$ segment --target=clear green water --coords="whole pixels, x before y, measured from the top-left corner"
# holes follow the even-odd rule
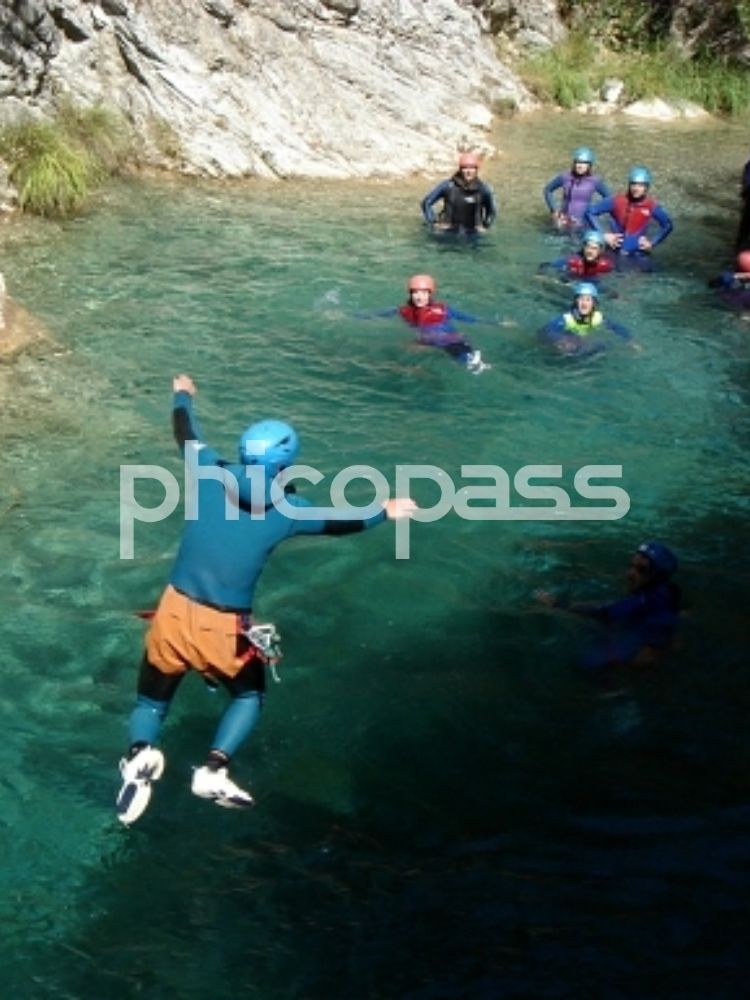
[[[503,125],[497,140],[505,152],[484,171],[500,196],[501,223],[478,250],[430,242],[420,228],[416,205],[432,178],[394,184],[199,186],[127,183],[112,188],[97,213],[61,226],[18,223],[3,229],[3,268],[12,294],[45,321],[59,346],[1,368],[0,586],[3,600],[0,717],[2,970],[7,996],[38,998],[333,1000],[540,997],[734,997],[742,993],[750,840],[746,651],[749,325],[711,300],[704,281],[728,264],[746,136],[728,125],[659,129],[547,116]],[[189,776],[212,734],[222,698],[186,681],[164,735],[169,767],[146,818],[125,832],[110,812],[143,631],[131,610],[152,605],[169,571],[180,519],[137,527],[135,561],[118,559],[118,479],[120,463],[155,463],[178,473],[169,424],[170,376],[189,371],[199,384],[198,409],[207,437],[229,453],[243,424],[263,413],[285,415],[303,430],[303,460],[331,474],[350,461],[372,464],[392,479],[396,463],[434,463],[459,480],[461,463],[562,464],[568,480],[583,463],[621,464],[633,507],[617,522],[466,522],[454,517],[413,527],[411,560],[395,562],[391,526],[351,539],[295,542],[277,551],[260,584],[258,611],[277,622],[286,640],[283,683],[272,688],[262,725],[235,764],[238,779],[250,779],[260,806],[249,816],[215,809],[189,795]],[[619,280],[608,312],[636,330],[643,351],[618,350],[585,364],[561,364],[539,350],[533,330],[567,304],[562,289],[534,278],[537,264],[565,250],[546,229],[539,190],[580,142],[592,143],[615,187],[632,161],[648,163],[678,230],[659,252],[660,274]],[[538,611],[530,598],[534,588],[571,585],[580,597],[617,593],[629,549],[646,534],[664,537],[680,552],[689,610],[681,648],[660,670],[629,678],[626,699],[604,702],[569,667],[588,634],[580,624]],[[471,331],[493,370],[473,379],[437,352],[415,350],[397,321],[358,321],[352,313],[400,303],[405,276],[430,271],[450,303],[517,324]],[[417,499],[434,502],[432,487],[417,484]]]

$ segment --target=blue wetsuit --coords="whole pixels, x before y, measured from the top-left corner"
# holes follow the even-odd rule
[[[599,337],[600,333],[609,332],[626,341],[632,338],[631,332],[621,324],[607,319],[597,310],[587,319],[582,318],[574,307],[567,312],[553,319],[539,331],[540,339],[554,346],[562,353],[579,356],[597,353],[606,349],[607,345],[606,340]]]
[[[556,211],[552,194],[560,188],[564,189],[559,211],[565,214],[572,222],[581,224],[594,195],[598,194],[603,198],[607,198],[610,194],[610,190],[601,178],[590,173],[579,175],[573,171],[569,170],[558,174],[547,183],[543,190],[543,197],[550,212]]]
[[[737,310],[750,310],[750,274],[747,275],[747,280],[738,279],[735,272],[727,271],[708,282],[709,287],[717,290],[723,302],[728,306]]]
[[[673,583],[660,582],[636,591],[616,601],[596,606],[561,603],[558,605],[576,614],[594,619],[608,627],[608,637],[587,651],[582,658],[582,666],[591,669],[632,661],[644,647],[659,651],[667,649],[671,644],[680,619],[680,601],[679,590]]]
[[[452,177],[441,182],[425,196],[421,203],[422,214],[426,223],[432,225],[437,221],[432,208],[437,202],[442,200],[443,205],[439,221],[446,223],[454,232],[475,232],[478,227],[489,228],[493,223],[498,213],[494,194],[490,186],[477,178],[467,184],[459,172]]]
[[[430,302],[427,306],[417,307],[409,303],[399,307],[393,307],[371,313],[358,313],[360,318],[391,317],[399,316],[417,331],[417,342],[422,345],[440,348],[461,364],[467,364],[474,352],[472,345],[461,331],[454,325],[454,321],[466,323],[482,323],[487,321],[454,308],[443,302]]]
[[[623,234],[623,241],[619,249],[614,251],[626,255],[643,256],[648,253],[639,249],[638,240],[647,234],[652,222],[658,226],[658,231],[648,237],[652,248],[665,240],[673,230],[673,222],[663,207],[650,197],[631,199],[628,194],[620,193],[608,197],[589,207],[586,216],[586,224],[600,232],[604,232],[597,217],[601,215],[609,215],[611,220],[610,232]]]
[[[385,521],[385,510],[365,519],[342,518],[295,520],[268,502],[268,483],[260,506],[252,493],[246,465],[227,463],[212,449],[204,444],[193,414],[192,398],[188,392],[176,392],[173,403],[173,429],[182,454],[193,448],[199,471],[213,472],[216,478],[199,478],[197,490],[197,519],[185,519],[181,542],[165,593],[180,595],[192,616],[191,607],[210,608],[218,614],[229,638],[236,634],[236,659],[246,664],[229,677],[218,664],[215,678],[225,686],[232,698],[219,723],[211,750],[228,760],[249,735],[259,717],[265,685],[265,663],[253,654],[243,630],[249,626],[255,587],[267,559],[278,543],[300,534],[325,534],[340,535],[360,531]],[[156,744],[171,701],[185,672],[166,673],[145,656],[139,673],[137,701],[129,719],[130,748]],[[285,500],[296,509],[310,506],[309,502],[287,491]],[[226,516],[228,493],[234,494],[237,519]],[[179,619],[174,627],[182,629]],[[226,476],[226,484],[218,476]]]
[[[173,586],[197,602],[242,613],[251,611],[256,583],[271,552],[283,540],[302,534],[340,534],[363,530],[386,519],[383,510],[367,520],[293,520],[269,503],[262,518],[251,518],[249,511],[251,482],[247,475],[248,466],[225,462],[213,449],[204,444],[193,414],[191,397],[187,392],[175,393],[173,417],[176,440],[182,454],[187,447],[195,449],[199,467],[219,469],[230,475],[232,484],[236,482],[239,493],[239,517],[231,520],[225,516],[226,490],[223,483],[213,479],[200,479],[198,495],[198,519],[185,521],[180,546],[169,580]],[[299,508],[310,506],[309,501],[289,492],[285,497],[290,506]]]
[[[474,349],[454,324],[454,320],[469,323],[480,322],[477,318],[453,308],[446,303],[430,302],[427,306],[418,307],[408,303],[398,308],[397,313],[413,328],[417,330],[417,339],[420,344],[441,348],[459,362],[466,365]]]

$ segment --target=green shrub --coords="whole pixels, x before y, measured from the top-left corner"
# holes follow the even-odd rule
[[[65,135],[88,151],[96,164],[96,168],[106,175],[114,174],[121,168],[131,151],[131,140],[128,128],[120,115],[100,105],[80,108],[65,102],[58,111],[58,122]]]
[[[615,77],[624,80],[626,99],[632,101],[643,98],[658,97],[693,101],[711,112],[737,116],[750,110],[750,75],[744,69],[716,59],[692,58],[668,45],[654,43],[637,48],[625,48],[617,52],[593,44],[588,37],[572,33],[563,43],[522,63],[518,70],[528,86],[541,100],[569,108],[593,98],[600,90],[605,79]]]
[[[593,97],[596,74],[591,70],[597,59],[597,49],[587,36],[570,34],[564,42],[554,48],[535,55],[521,66],[523,77],[528,86],[542,101],[555,103],[568,109]]]
[[[115,116],[101,108],[78,109],[65,104],[55,122],[21,121],[0,131],[0,153],[9,165],[9,178],[18,189],[20,206],[23,210],[46,216],[66,216],[80,209],[92,188],[107,176],[115,172],[122,163],[128,148],[126,131]]]

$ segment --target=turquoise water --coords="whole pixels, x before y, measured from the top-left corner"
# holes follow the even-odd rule
[[[746,137],[731,126],[626,129],[559,116],[505,123],[497,136],[503,153],[485,168],[501,202],[501,222],[478,249],[431,241],[419,226],[416,204],[432,178],[390,184],[213,186],[126,182],[110,188],[97,212],[60,226],[23,221],[3,229],[3,267],[11,294],[43,319],[56,343],[0,369],[3,412],[0,559],[3,666],[0,672],[3,977],[9,997],[312,1000],[319,998],[733,997],[741,994],[750,846],[746,667],[749,324],[712,300],[704,281],[728,265]],[[119,560],[118,491],[120,464],[159,464],[178,475],[169,422],[170,378],[180,370],[195,376],[199,417],[208,438],[228,454],[245,423],[262,414],[286,415],[303,431],[302,459],[328,475],[309,495],[324,500],[331,475],[350,462],[372,465],[393,483],[397,464],[434,463],[460,484],[462,464],[563,465],[565,486],[584,464],[620,464],[632,509],[617,522],[465,521],[454,515],[411,527],[411,559],[395,560],[392,525],[349,539],[308,539],[280,548],[263,576],[256,610],[279,625],[286,646],[281,685],[272,687],[263,723],[235,763],[236,777],[251,784],[259,806],[250,816],[215,809],[189,795],[190,767],[201,760],[222,704],[197,681],[184,684],[164,734],[168,768],[146,817],[127,831],[111,815],[143,628],[132,610],[152,606],[169,570],[180,528],[179,516],[137,527],[135,560]],[[560,238],[546,231],[539,188],[584,140],[598,149],[605,175],[615,187],[631,161],[648,162],[678,229],[660,251],[657,275],[616,277],[606,311],[635,330],[641,351],[619,348],[578,365],[544,355],[534,330],[566,305],[565,289],[534,277],[537,265],[566,251]],[[619,592],[629,550],[652,534],[678,550],[689,609],[679,650],[657,670],[625,678],[624,696],[604,700],[570,668],[589,633],[581,623],[538,610],[530,595],[540,586],[596,598]],[[436,352],[415,349],[396,320],[359,320],[354,314],[401,303],[405,276],[430,271],[451,304],[507,325],[476,326],[470,336],[494,367],[474,378]],[[424,481],[412,490],[424,505],[435,503],[436,489]],[[143,485],[142,502],[157,503],[160,492]]]

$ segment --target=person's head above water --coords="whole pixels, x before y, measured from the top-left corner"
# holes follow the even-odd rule
[[[470,179],[476,176],[480,167],[480,158],[475,152],[464,152],[459,155],[458,162],[458,170],[465,179]]]
[[[633,554],[628,571],[628,580],[632,589],[637,589],[655,583],[666,582],[674,575],[678,568],[678,560],[672,551],[662,542],[655,540],[648,540],[641,543]]]
[[[593,152],[589,147],[582,146],[575,149],[572,154],[572,164],[574,173],[581,174],[590,173],[595,162],[595,156]]]
[[[596,285],[592,282],[577,282],[573,288],[573,306],[578,313],[583,316],[587,316],[592,313],[597,303],[599,295],[599,291]]]
[[[415,305],[420,306],[428,304],[436,288],[436,283],[432,276],[425,274],[417,274],[410,277],[407,283],[407,288],[410,301]]]
[[[600,256],[605,244],[604,235],[593,229],[585,232],[583,235],[581,250],[584,257],[588,260],[595,260]]]
[[[287,423],[276,419],[264,419],[249,426],[243,433],[239,442],[239,458],[242,463],[248,465],[259,465],[264,467],[269,478],[273,478],[282,470],[293,464],[299,451],[299,438],[293,427]]]
[[[628,175],[628,189],[630,196],[636,199],[644,197],[652,182],[652,177],[650,171],[644,166],[641,165],[632,167]]]
[[[750,274],[750,249],[739,251],[736,261],[736,267],[738,272],[745,274]]]

